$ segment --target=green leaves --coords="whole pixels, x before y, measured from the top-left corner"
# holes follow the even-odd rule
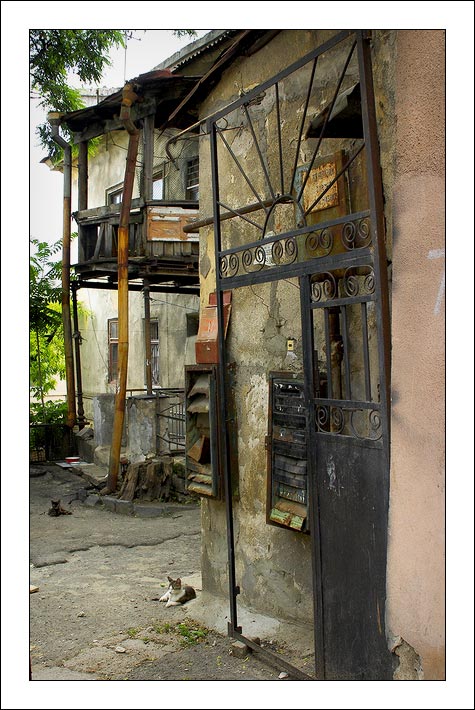
[[[70,87],[67,82],[68,73],[75,73],[84,84],[96,84],[100,82],[104,69],[111,64],[108,52],[114,46],[125,46],[126,32],[121,30],[30,30],[30,75],[31,89],[39,94],[39,105],[48,110],[63,112],[71,112],[84,107],[80,90]],[[49,123],[43,123],[36,129],[41,144],[47,149],[54,160],[60,160],[62,150],[52,141]]]

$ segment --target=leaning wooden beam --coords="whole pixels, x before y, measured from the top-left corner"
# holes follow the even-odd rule
[[[123,99],[121,111],[121,117],[128,132],[129,136],[122,202],[118,234],[118,253],[117,257],[118,271],[118,382],[115,400],[115,408],[108,477],[104,493],[111,493],[116,491],[120,459],[120,452],[125,411],[128,362],[128,342],[129,336],[128,313],[128,263],[130,211],[139,141],[139,131],[130,120],[130,106],[136,97],[130,84],[126,84],[123,91]]]

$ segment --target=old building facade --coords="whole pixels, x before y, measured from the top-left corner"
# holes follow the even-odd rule
[[[252,631],[241,626],[238,605],[314,629],[315,678],[391,679],[404,650],[411,659],[407,678],[444,679],[444,278],[444,33],[440,31],[217,30],[160,67],[181,80],[196,78],[166,110],[153,104],[155,129],[167,122],[177,133],[166,142],[170,150],[180,144],[196,146],[199,159],[199,211],[183,228],[183,235],[199,234],[200,330],[213,307],[207,355],[197,349],[187,361],[172,357],[185,372],[188,389],[188,485],[202,491],[202,594],[229,598],[231,635],[249,640]],[[100,193],[120,183],[121,170],[104,184],[90,174]],[[144,107],[155,83],[149,78],[143,83]],[[90,113],[76,129],[78,137],[94,120]],[[149,164],[148,179],[153,183],[154,171]],[[144,136],[148,114],[142,113]]]

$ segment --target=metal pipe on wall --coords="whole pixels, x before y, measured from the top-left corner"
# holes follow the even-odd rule
[[[151,348],[151,335],[150,312],[150,286],[148,280],[144,279],[143,283],[144,305],[144,326],[145,348],[145,365],[146,381],[147,395],[152,395],[152,365],[151,361],[152,357]]]
[[[82,377],[80,351],[80,347],[82,339],[79,330],[77,299],[77,295],[78,285],[76,281],[71,284],[72,293],[73,311],[73,321],[74,331],[72,335],[74,342],[75,361],[76,365],[77,401],[77,421],[79,429],[83,429],[86,423],[84,413],[82,383]]]
[[[71,220],[71,190],[72,168],[72,152],[70,144],[59,135],[59,128],[61,117],[61,113],[49,112],[48,117],[54,142],[62,148],[64,153],[63,166],[63,227],[61,280],[62,284],[62,295],[61,299],[65,360],[67,398],[68,413],[67,418],[67,424],[71,429],[76,423],[74,365],[70,305],[70,274]]]
[[[128,361],[129,330],[128,315],[128,262],[130,213],[139,139],[139,132],[130,117],[130,108],[137,97],[131,84],[126,84],[123,89],[123,97],[121,107],[120,117],[129,135],[122,201],[118,232],[117,264],[118,268],[118,370],[113,429],[107,482],[103,493],[110,493],[116,491],[120,460],[120,453],[125,413]]]

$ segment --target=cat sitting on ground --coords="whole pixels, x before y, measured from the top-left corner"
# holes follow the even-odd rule
[[[181,605],[196,597],[196,593],[192,586],[182,584],[180,577],[175,580],[168,576],[169,586],[165,594],[158,599],[161,602],[166,602],[166,607]]]

